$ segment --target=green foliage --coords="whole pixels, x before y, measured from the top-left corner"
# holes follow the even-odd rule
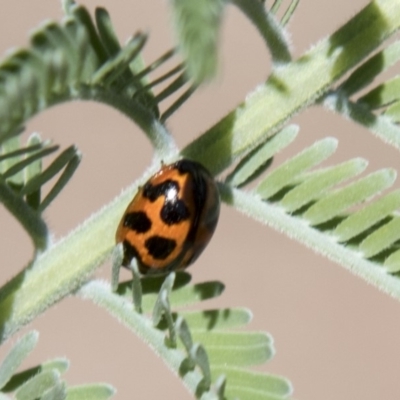
[[[239,7],[255,26],[264,40],[267,47],[271,54],[272,59],[275,64],[284,64],[290,61],[291,57],[289,49],[289,45],[283,28],[284,24],[290,19],[291,13],[289,8],[285,21],[280,23],[274,18],[273,13],[270,13],[259,0],[232,0],[232,3]]]
[[[218,40],[224,8],[231,3],[227,0],[209,0],[198,2],[190,2],[183,0],[173,0],[171,3],[176,34],[179,44],[179,48],[185,61],[187,75],[197,84],[209,80],[215,76],[218,63]],[[289,62],[291,58],[288,44],[283,27],[290,19],[296,8],[298,1],[292,0],[280,23],[273,17],[273,13],[279,10],[281,4],[274,4],[273,9],[270,13],[259,0],[230,0],[236,6],[245,14],[258,30],[271,54],[273,61],[277,64],[283,64]]]
[[[396,274],[392,274],[400,270],[398,245],[399,235],[399,219],[395,212],[399,206],[399,191],[395,190],[379,197],[381,193],[392,186],[396,178],[396,171],[389,169],[383,169],[358,178],[368,165],[368,161],[357,158],[332,166],[320,168],[315,168],[335,152],[338,142],[330,138],[321,140],[276,167],[266,176],[261,178],[255,189],[247,193],[234,188],[234,182],[242,183],[240,177],[244,170],[247,176],[254,176],[258,169],[288,144],[288,132],[296,132],[293,126],[284,129],[251,153],[251,157],[246,157],[227,179],[226,184],[220,184],[221,193],[226,201],[247,214],[284,232],[356,273],[371,283],[400,299],[400,283]],[[342,184],[351,179],[350,183]]]
[[[43,142],[38,134],[34,134],[28,140],[27,147],[22,147],[20,137],[12,137],[4,140],[0,148],[0,200],[22,225],[30,236],[37,250],[44,250],[48,244],[48,228],[40,215],[62,190],[74,173],[80,161],[80,154],[74,145],[62,152],[46,169],[42,172],[42,159],[59,149],[58,146],[50,146],[50,142]],[[42,186],[60,172],[60,176],[49,191],[44,199],[41,198]]]
[[[251,315],[246,309],[236,309],[189,311],[186,306],[198,308],[199,302],[219,296],[223,290],[223,285],[219,282],[206,282],[198,284],[190,284],[190,275],[186,273],[178,273],[176,277],[172,272],[167,278],[159,277],[147,277],[141,278],[143,313],[133,312],[130,304],[132,297],[132,281],[121,283],[118,288],[119,297],[111,293],[109,286],[99,281],[93,281],[82,287],[79,293],[84,298],[89,299],[104,308],[152,347],[175,373],[182,378],[186,386],[199,399],[234,399],[238,397],[249,400],[256,390],[259,399],[288,399],[292,391],[290,383],[282,377],[254,372],[247,367],[264,363],[272,358],[275,350],[270,335],[260,332],[250,332],[246,330],[237,330],[250,323]],[[225,382],[226,377],[239,375],[242,377],[231,384],[229,379]],[[176,308],[185,307],[184,312],[171,309],[170,303]],[[254,381],[258,383],[257,389],[253,387]],[[221,387],[221,378],[224,383]]]
[[[110,105],[124,113],[142,128],[158,151],[171,151],[173,144],[168,132],[157,122],[159,114],[158,103],[170,95],[168,91],[158,98],[153,94],[146,75],[159,66],[174,53],[169,52],[147,68],[144,67],[141,52],[147,36],[139,32],[122,47],[119,44],[106,9],[98,9],[96,13],[96,25],[85,8],[72,2],[66,4],[67,15],[61,23],[49,22],[31,34],[31,48],[15,50],[0,66],[0,140],[14,134],[20,130],[24,121],[43,110],[61,102],[79,99],[100,101]],[[181,70],[179,67],[156,83],[161,83]],[[177,108],[177,104],[173,103],[171,107],[174,112]],[[187,82],[181,78],[182,84]],[[179,97],[176,102],[181,103]]]
[[[218,35],[221,23],[222,13],[226,0],[207,0],[200,2],[190,2],[183,0],[173,0],[171,3],[176,31],[180,45],[180,49],[186,62],[187,73],[196,83],[200,83],[205,80],[212,78],[215,74],[217,69],[217,55]]]
[[[275,354],[270,334],[237,329],[247,326],[252,314],[244,309],[181,310],[182,306],[198,308],[200,301],[220,295],[225,287],[220,281],[191,285],[189,274],[171,274],[166,278],[140,278],[133,265],[134,281],[117,285],[118,271],[113,271],[112,286],[119,294],[112,293],[108,285],[95,281],[85,284],[89,276],[109,255],[114,247],[113,228],[138,185],[149,177],[160,159],[169,160],[177,157],[178,150],[164,123],[194,91],[196,87],[216,74],[218,54],[218,35],[227,1],[171,2],[180,50],[185,61],[154,80],[149,76],[174,55],[176,50],[170,50],[148,66],[141,57],[148,35],[138,32],[123,47],[118,41],[107,10],[98,8],[93,19],[84,7],[64,0],[64,21],[46,23],[32,34],[29,48],[15,50],[0,65],[0,200],[32,238],[36,252],[28,267],[0,289],[1,342],[63,297],[76,292],[103,307],[151,346],[180,378],[193,395],[202,399],[288,399],[293,390],[287,379],[254,371],[248,367],[268,361]],[[381,193],[392,186],[397,172],[385,169],[360,177],[369,162],[357,157],[340,164],[321,167],[337,149],[337,139],[323,139],[271,169],[271,160],[294,140],[300,129],[284,125],[294,114],[314,104],[323,105],[359,123],[396,148],[400,149],[400,105],[399,76],[391,77],[372,88],[367,88],[381,73],[399,61],[400,45],[395,42],[371,54],[400,28],[400,4],[394,0],[377,0],[369,4],[336,32],[321,41],[297,61],[292,62],[284,28],[299,2],[294,0],[281,12],[282,0],[276,0],[269,10],[259,0],[232,0],[258,30],[271,54],[275,67],[266,82],[251,93],[242,104],[181,151],[181,155],[200,161],[216,175],[233,166],[224,183],[219,183],[222,200],[254,218],[272,226],[337,262],[400,300],[400,251],[398,247],[400,219],[396,213],[400,204],[400,191]],[[71,178],[79,163],[80,155],[74,145],[63,151],[42,171],[42,159],[59,149],[33,134],[24,146],[18,136],[29,118],[56,104],[77,99],[103,102],[121,111],[140,127],[150,140],[156,152],[155,162],[138,182],[62,240],[48,245],[48,229],[41,214]],[[0,399],[13,392],[18,399],[107,399],[114,392],[107,384],[69,388],[61,378],[68,365],[64,360],[51,361],[17,373],[17,368],[36,343],[37,335],[33,332],[15,345],[0,367]],[[42,187],[58,177],[43,199]],[[174,100],[163,112],[160,104],[166,98]],[[256,183],[253,190],[242,189],[250,182]],[[155,89],[161,83],[165,85],[158,93]]]
[[[38,336],[38,332],[32,332],[21,339],[13,348],[1,365],[0,370],[0,388],[4,388],[4,387],[11,378],[15,371],[26,357],[33,349],[37,342]]]
[[[21,338],[14,346],[0,365],[0,394],[1,398],[9,398],[3,393],[14,393],[16,400],[33,400],[37,399],[48,400],[68,400],[109,399],[115,392],[111,386],[102,384],[97,384],[74,387],[68,387],[65,381],[61,380],[61,375],[67,371],[69,365],[67,360],[62,359],[56,359],[17,373],[16,370],[36,345],[38,340],[38,332],[30,332]]]

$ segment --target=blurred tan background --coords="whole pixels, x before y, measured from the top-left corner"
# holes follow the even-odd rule
[[[400,399],[400,304],[345,270],[278,233],[224,206],[216,234],[206,251],[190,271],[195,281],[220,279],[227,284],[225,295],[208,305],[247,306],[255,313],[251,328],[270,332],[274,336],[277,354],[263,369],[289,378],[294,386],[294,398],[303,400]],[[74,384],[102,381],[111,383],[119,390],[115,399],[190,399],[188,392],[155,355],[131,333],[102,310],[88,302],[68,297],[24,330],[34,328],[40,331],[39,345],[29,358],[28,366],[53,357],[66,356],[72,363],[66,380]],[[72,181],[46,213],[46,218],[57,240],[112,198],[140,175],[151,159],[150,145],[136,127],[123,116],[103,105],[87,103],[75,103],[56,107],[33,119],[27,126],[27,132],[37,131],[65,147],[75,142],[83,154],[83,161]],[[239,103],[249,91],[266,78],[270,70],[269,58],[255,29],[231,6],[226,15],[221,41],[222,47],[221,71],[215,83],[199,92],[168,123],[181,148]],[[400,154],[384,144],[360,127],[320,108],[312,108],[293,120],[301,126],[301,134],[292,148],[277,159],[277,163],[321,137],[336,136],[341,140],[335,161],[361,155],[371,161],[368,171],[381,167],[399,167]],[[145,53],[150,62],[172,45],[172,38],[166,1],[82,0],[92,11],[97,4],[108,8],[122,42],[139,29],[151,32]],[[289,27],[294,54],[299,56],[318,40],[332,32],[366,4],[366,0],[340,1],[302,0]],[[61,15],[60,1],[54,0],[2,0],[0,16],[0,49],[3,54],[8,48],[27,44],[27,33],[46,19],[59,19]],[[18,224],[0,207],[1,238],[0,249],[2,257],[1,282],[8,280],[25,265],[32,251],[29,240]],[[106,278],[110,275],[109,265],[105,265],[98,274]]]

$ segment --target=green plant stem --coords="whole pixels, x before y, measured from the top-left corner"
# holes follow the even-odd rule
[[[56,105],[75,100],[84,100],[95,101],[109,105],[121,112],[141,128],[150,141],[156,153],[161,160],[172,153],[177,153],[177,149],[172,137],[165,127],[155,118],[151,112],[135,100],[130,99],[112,91],[111,89],[104,89],[99,86],[91,86],[82,84],[73,91],[67,90],[62,93],[54,94],[47,101],[42,108],[36,109],[32,109],[28,115],[23,115],[26,120],[44,110]],[[14,121],[13,124],[23,123],[21,121]],[[14,126],[9,129],[15,130]],[[21,87],[22,92],[24,87]]]
[[[204,134],[184,149],[183,154],[206,165],[214,175],[219,173],[239,157],[245,154],[278,131],[289,118],[314,102],[326,92],[336,81],[367,56],[400,27],[400,1],[375,0],[369,4],[334,34],[320,42],[301,58],[274,71],[265,84],[256,89],[241,106],[231,112]]]
[[[183,361],[186,357],[185,353],[179,349],[175,349],[165,346],[165,334],[161,331],[153,327],[151,320],[143,315],[132,311],[132,304],[125,299],[112,293],[108,285],[98,281],[93,281],[82,287],[79,293],[84,299],[89,299],[98,305],[104,308],[149,345],[163,360],[174,373],[179,374],[179,369]],[[181,378],[191,394],[196,393],[196,390],[203,377],[196,369],[187,373]],[[210,393],[208,399],[217,400],[216,396]]]
[[[272,13],[270,13],[266,10],[264,5],[258,0],[231,0],[253,23],[260,33],[271,54],[274,63],[279,64],[285,64],[291,60],[291,55],[289,49],[289,45],[286,39],[282,28],[274,18]]]
[[[69,98],[59,99],[62,101],[79,99],[88,100],[92,100],[107,104],[120,111],[138,125],[148,137],[156,153],[162,158],[173,153],[177,154],[177,148],[171,135],[161,123],[153,116],[151,112],[136,101],[122,97],[117,93],[112,93],[109,89],[105,90],[99,87],[82,86],[78,94],[75,98]]]

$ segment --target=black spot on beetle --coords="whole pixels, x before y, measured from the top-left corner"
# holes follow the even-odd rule
[[[122,264],[125,267],[129,268],[129,266],[131,262],[134,257],[137,261],[137,263],[140,273],[145,274],[151,269],[150,267],[142,263],[138,252],[136,249],[132,244],[125,240],[123,243],[124,252],[124,256]]]
[[[173,251],[176,247],[176,241],[159,236],[152,236],[145,241],[145,246],[151,256],[155,259],[162,260],[167,258]]]
[[[180,189],[179,184],[172,180],[167,180],[157,185],[153,185],[149,182],[144,185],[143,190],[143,196],[148,199],[152,202],[156,201],[160,196],[165,196],[172,191],[174,193],[178,194]]]
[[[148,182],[143,189],[143,196],[153,202],[157,200],[160,196],[164,196],[165,199],[164,204],[160,212],[160,216],[163,222],[168,225],[178,224],[180,222],[189,218],[190,214],[188,209],[183,201],[178,198],[180,188],[178,183],[173,180],[167,180],[155,186]]]
[[[125,240],[124,242],[123,240],[124,257],[122,265],[127,267],[130,263],[133,258],[134,258],[138,259],[138,253],[135,247]]]
[[[162,221],[168,225],[172,225],[180,223],[182,221],[189,219],[190,213],[184,202],[178,199],[166,202],[162,208],[160,214]]]
[[[132,212],[125,215],[123,225],[133,230],[138,233],[144,233],[148,231],[151,227],[152,224],[150,219],[147,217],[146,213],[142,211],[137,211],[139,212]]]

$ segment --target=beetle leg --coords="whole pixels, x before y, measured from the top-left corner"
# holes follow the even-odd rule
[[[113,292],[116,292],[118,288],[119,280],[119,272],[122,265],[123,258],[124,256],[124,252],[122,243],[118,243],[114,248],[112,255],[112,266],[111,287]]]
[[[172,311],[170,307],[169,296],[172,290],[176,276],[175,272],[170,272],[166,277],[160,289],[153,311],[153,325],[156,326],[159,324],[163,316],[167,322],[169,333],[168,341],[168,345],[173,348],[176,348],[176,330],[173,318]]]
[[[136,258],[133,258],[128,266],[132,273],[132,292],[134,309],[139,313],[142,313],[142,292],[141,275],[138,266]]]

